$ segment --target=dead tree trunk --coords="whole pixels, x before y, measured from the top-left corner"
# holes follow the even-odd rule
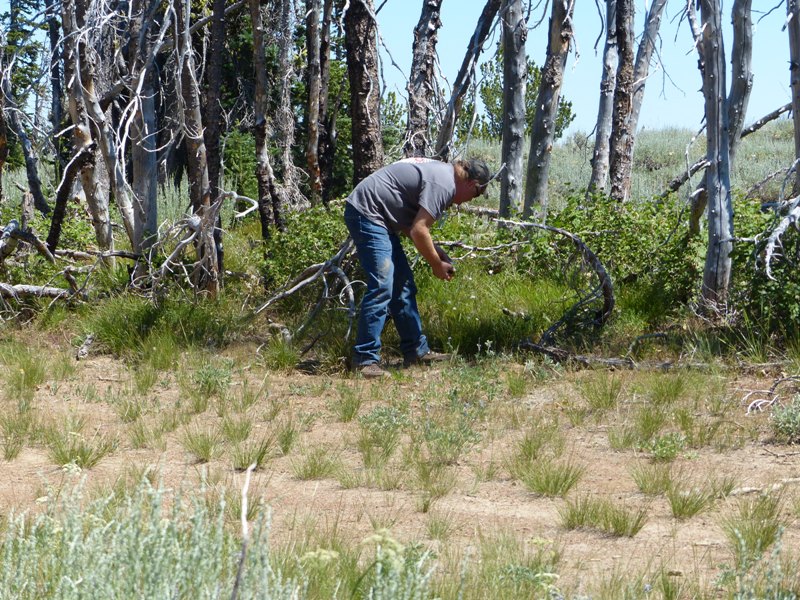
[[[354,172],[354,186],[383,165],[383,148],[380,127],[380,94],[378,73],[377,30],[372,0],[352,0],[344,19],[347,56],[348,75],[350,86]]]
[[[62,0],[62,15],[64,76],[68,88],[67,93],[68,109],[73,126],[72,139],[75,157],[84,150],[91,149],[91,156],[80,169],[80,180],[86,199],[99,250],[104,251],[113,251],[114,247],[109,208],[108,197],[102,193],[96,166],[96,153],[92,138],[90,124],[80,83],[80,62],[79,57],[83,50],[84,41],[80,39],[80,29],[85,26],[85,8],[82,4],[78,5],[74,0]]]
[[[132,187],[134,198],[134,252],[138,252],[154,244],[158,225],[157,198],[157,145],[156,84],[150,58],[154,52],[155,40],[150,24],[154,18],[154,5],[149,6],[142,0],[136,0],[132,4],[131,41],[128,72],[135,82],[131,91],[136,104],[131,125],[131,153]],[[169,17],[169,13],[162,15],[162,28],[167,25],[166,21]]]
[[[80,63],[77,73],[77,83],[80,87],[94,138],[98,140],[100,149],[108,174],[110,183],[123,223],[127,235],[131,244],[135,249],[138,245],[134,232],[134,218],[132,201],[128,185],[123,174],[121,162],[117,147],[116,136],[112,130],[99,101],[97,90],[97,56],[89,44],[82,44],[83,53],[79,51],[78,56]]]
[[[50,209],[44,197],[41,187],[41,181],[38,174],[37,160],[32,144],[22,123],[19,109],[14,100],[12,94],[10,78],[10,73],[6,73],[6,77],[3,79],[1,87],[8,123],[11,129],[20,141],[25,161],[28,184],[29,189],[34,198],[34,207],[46,216],[50,213]]]
[[[438,135],[434,154],[442,160],[449,160],[452,150],[452,139],[456,122],[460,113],[464,98],[474,78],[476,66],[484,44],[490,32],[496,16],[501,4],[501,0],[488,0],[480,16],[454,84],[453,89]]]
[[[537,105],[531,136],[531,142],[527,172],[523,217],[527,219],[534,213],[534,206],[538,206],[538,218],[544,221],[547,211],[547,183],[555,133],[555,123],[566,61],[573,38],[572,17],[574,2],[567,0],[553,0],[549,28],[547,55],[541,74]]]
[[[323,7],[322,23],[320,35],[320,100],[319,117],[320,125],[318,151],[322,196],[322,201],[326,206],[330,199],[333,173],[333,160],[336,148],[336,120],[340,103],[341,93],[335,99],[332,108],[329,96],[330,92],[330,58],[331,48],[330,33],[333,15],[333,0],[324,0]]]
[[[605,192],[607,183],[609,163],[609,144],[612,127],[613,101],[616,79],[616,73],[618,62],[618,53],[616,37],[616,0],[606,0],[606,38],[603,56],[603,69],[600,87],[600,97],[596,127],[595,145],[591,162],[592,166],[592,171],[587,191],[587,201],[594,192]]]
[[[626,201],[629,195],[632,171],[632,157],[634,132],[631,123],[634,76],[634,0],[617,0],[616,15],[616,33],[619,55],[619,59],[616,77],[610,146],[610,163],[609,167],[610,189],[610,197],[620,202]]]
[[[320,110],[321,80],[320,37],[320,0],[306,0],[306,44],[308,55],[308,59],[306,79],[307,93],[306,121],[307,127],[306,161],[311,189],[310,200],[312,206],[318,204],[321,196],[321,181],[319,159],[319,132]]]
[[[790,54],[790,84],[792,96],[792,110],[794,130],[795,160],[800,159],[800,0],[787,0],[787,26],[789,38]],[[794,194],[800,193],[800,167],[795,167]]]
[[[0,94],[0,204],[4,201],[3,194],[3,188],[2,184],[4,167],[9,153],[8,144],[8,127],[4,107],[3,94]]]
[[[733,164],[742,135],[746,111],[753,82],[753,75],[751,70],[752,48],[752,35],[751,0],[735,0],[732,10],[733,33],[732,70],[732,82],[728,100],[729,162]],[[689,227],[690,235],[697,235],[700,231],[700,222],[708,201],[708,185],[705,176],[692,196]]]
[[[633,96],[630,120],[631,124],[632,148],[635,144],[635,138],[637,133],[639,117],[644,96],[646,81],[649,75],[649,69],[659,32],[662,14],[668,0],[654,0],[645,18],[645,28],[637,51],[634,68]]]
[[[438,40],[438,31],[441,26],[440,13],[442,0],[424,0],[420,17],[414,31],[411,71],[407,87],[408,95],[408,114],[404,148],[405,157],[418,156],[427,156],[430,151],[430,141],[429,137],[431,108],[437,85],[435,72],[436,58],[436,47]]]
[[[295,120],[292,108],[291,89],[295,77],[293,56],[294,48],[294,0],[281,0],[276,3],[278,26],[275,31],[277,39],[279,72],[281,75],[278,86],[279,90],[279,101],[274,121],[275,133],[281,149],[278,162],[278,172],[282,182],[281,189],[282,205],[279,211],[273,210],[276,227],[283,232],[285,228],[283,212],[290,207],[295,209],[304,208],[305,199],[300,193],[297,184],[293,157],[292,155],[295,137]]]
[[[733,230],[733,214],[730,191],[728,122],[725,59],[722,33],[720,0],[702,0],[701,7],[703,50],[706,62],[703,83],[707,129],[707,155],[709,166],[706,172],[706,180],[708,184],[708,243],[701,295],[701,300],[705,308],[713,312],[718,312],[724,309],[727,299],[731,273],[731,257]]]
[[[207,87],[204,125],[204,140],[206,145],[210,194],[212,203],[216,201],[220,194],[222,182],[222,158],[221,153],[222,121],[222,94],[223,64],[225,40],[225,10],[226,0],[213,0],[211,28],[210,51],[207,74]],[[222,230],[218,212],[218,220],[214,229],[214,242],[216,246],[217,266],[218,273],[224,273],[224,253],[222,241]]]
[[[271,227],[274,223],[273,215],[280,215],[281,209],[281,199],[275,182],[268,149],[269,126],[267,117],[268,105],[268,93],[267,68],[265,50],[265,35],[261,4],[261,0],[250,0],[250,10],[253,27],[253,42],[255,77],[254,119],[255,121],[254,130],[256,146],[256,176],[258,183],[258,198],[259,214],[263,239],[269,239]]]
[[[527,29],[522,0],[504,0],[501,16],[503,27],[503,67],[504,71],[503,90],[503,125],[501,155],[501,162],[507,166],[502,174],[499,213],[501,217],[506,218],[521,210],[523,190],[523,166],[526,117],[525,95],[527,72],[527,57],[525,49]]]
[[[179,79],[181,91],[184,138],[187,152],[187,166],[189,189],[193,212],[202,219],[200,229],[206,233],[215,229],[216,215],[212,208],[206,150],[203,134],[199,86],[196,77],[194,56],[190,38],[189,7],[189,0],[174,0],[178,31],[176,44]],[[203,262],[205,268],[197,269],[193,283],[196,289],[215,295],[219,288],[218,263],[213,235],[200,235],[197,247],[198,260]]]

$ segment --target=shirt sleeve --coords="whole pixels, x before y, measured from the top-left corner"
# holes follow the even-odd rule
[[[419,206],[424,209],[433,216],[434,220],[438,220],[444,213],[451,199],[451,196],[446,188],[435,182],[427,182],[423,181],[419,196]]]

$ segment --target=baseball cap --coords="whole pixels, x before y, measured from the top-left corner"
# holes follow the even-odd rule
[[[483,188],[483,194],[487,196],[487,187],[492,178],[491,172],[486,162],[480,159],[468,159],[461,162],[469,178],[478,182],[479,186]]]

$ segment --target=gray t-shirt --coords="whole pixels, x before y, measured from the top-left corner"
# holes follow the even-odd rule
[[[421,206],[437,220],[439,219],[452,201],[456,191],[453,165],[436,160],[411,158],[396,162],[382,168],[360,182],[347,199],[348,203],[358,210],[367,219],[392,231],[398,232],[410,228]]]

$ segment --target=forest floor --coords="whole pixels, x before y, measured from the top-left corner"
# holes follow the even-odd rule
[[[0,462],[0,508],[5,512],[36,509],[50,491],[66,485],[74,476],[60,464],[73,450],[89,491],[100,495],[131,487],[146,473],[168,486],[225,495],[236,507],[245,473],[233,467],[264,448],[262,465],[253,474],[250,496],[271,508],[273,544],[284,546],[303,540],[308,547],[359,542],[377,530],[388,529],[396,539],[434,550],[444,568],[457,572],[462,561],[496,543],[532,560],[548,551],[562,588],[581,593],[600,577],[640,577],[644,586],[660,575],[709,589],[737,556],[726,529],[762,491],[778,495],[784,549],[800,548],[800,452],[773,440],[768,413],[746,415],[747,405],[782,375],[777,372],[736,372],[722,368],[705,371],[569,371],[550,364],[498,358],[395,371],[389,380],[369,381],[345,374],[314,374],[265,368],[253,346],[183,359],[177,370],[152,372],[103,355],[76,362],[68,350],[64,361],[73,361],[62,377],[37,384],[28,409],[35,415],[18,455]],[[616,535],[600,526],[566,527],[565,513],[581,499],[606,499],[630,515],[640,511],[645,523],[634,535]],[[673,489],[708,496],[696,515],[676,517],[665,489],[641,490],[660,475],[666,474]],[[565,493],[536,491],[549,476],[536,477],[536,466],[548,464],[557,470],[579,466],[577,483]],[[8,396],[4,402],[6,423],[15,405]],[[95,450],[96,465],[85,459]]]

